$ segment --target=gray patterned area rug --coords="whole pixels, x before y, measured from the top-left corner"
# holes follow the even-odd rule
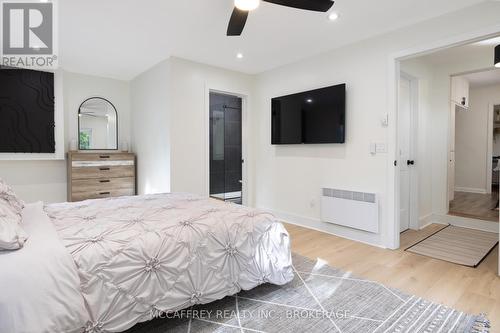
[[[277,333],[282,332],[339,332],[343,333],[430,332],[442,333],[447,332],[489,332],[489,321],[483,316],[476,316],[463,313],[442,305],[430,302],[415,296],[411,296],[372,281],[356,278],[347,273],[331,267],[321,260],[313,261],[295,254],[293,258],[295,277],[293,281],[284,286],[264,285],[209,304],[197,306],[175,313],[161,314],[162,318],[139,324],[130,329],[126,333],[168,333],[257,332]]]

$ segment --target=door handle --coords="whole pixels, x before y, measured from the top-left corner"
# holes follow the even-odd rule
[[[413,160],[407,160],[407,164],[408,166],[416,164],[415,163],[415,161]]]

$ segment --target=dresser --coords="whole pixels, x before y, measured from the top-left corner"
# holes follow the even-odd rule
[[[94,153],[68,152],[68,202],[79,201],[91,199],[136,195],[136,159],[134,154],[128,153]]]

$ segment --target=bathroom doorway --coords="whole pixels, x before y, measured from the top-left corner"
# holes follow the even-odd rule
[[[210,169],[209,173],[210,177],[210,197],[221,200],[235,203],[242,204],[242,193],[243,189],[242,184],[242,167],[243,163],[242,154],[242,98],[226,94],[210,92],[210,128],[209,132],[210,140]]]

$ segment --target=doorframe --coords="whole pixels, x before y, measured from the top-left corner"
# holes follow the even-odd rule
[[[496,105],[500,105],[500,100],[496,101],[488,103],[488,130],[487,141],[488,139],[487,146],[487,162],[486,179],[487,193],[490,194],[492,193],[492,184],[493,162],[492,164],[493,156],[493,148],[494,134],[493,136],[494,128],[494,122],[495,124],[494,116],[495,118],[494,108]]]
[[[496,37],[500,35],[500,25],[495,25],[490,27],[440,40],[416,47],[396,52],[388,56],[388,115],[390,119],[388,129],[388,153],[387,166],[388,170],[387,189],[388,227],[386,232],[383,236],[383,242],[387,248],[396,249],[400,248],[400,219],[399,215],[400,207],[400,187],[399,167],[394,165],[394,161],[397,160],[398,142],[398,128],[397,124],[398,110],[398,91],[400,71],[401,67],[400,62],[407,59],[413,58],[438,51],[475,42],[486,39]]]
[[[409,81],[410,87],[410,155],[410,159],[416,160],[416,164],[409,169],[410,180],[409,183],[410,188],[409,201],[409,229],[413,230],[417,230],[420,228],[419,223],[418,211],[419,207],[419,201],[418,172],[419,168],[418,149],[418,136],[419,92],[419,79],[416,77],[401,70],[399,76]],[[399,102],[398,104],[398,113],[399,111]]]
[[[216,93],[234,96],[242,99],[242,159],[245,161],[242,164],[242,204],[246,206],[250,204],[250,198],[248,182],[248,153],[249,151],[248,146],[249,140],[248,117],[248,100],[249,92],[236,92],[227,90],[223,88],[216,88],[210,85],[206,85],[205,90],[205,159],[205,174],[206,178],[205,191],[205,196],[210,196],[210,118],[210,93]]]

